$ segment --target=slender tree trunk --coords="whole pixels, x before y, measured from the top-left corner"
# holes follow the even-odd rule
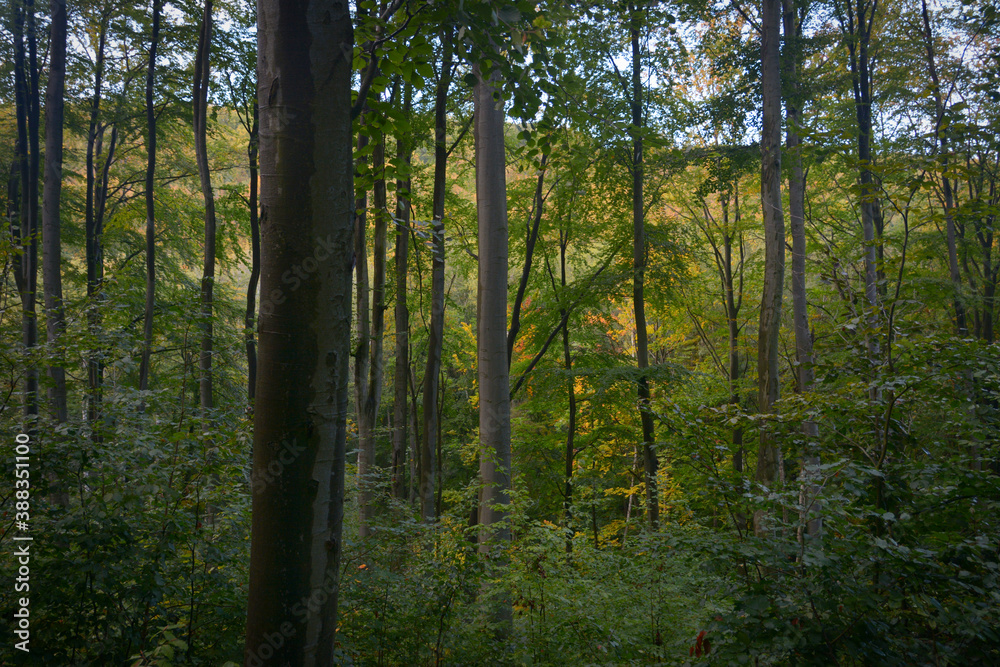
[[[368,277],[366,238],[366,218],[367,198],[365,193],[359,193],[356,204],[358,213],[355,243],[357,264],[358,303],[358,334],[359,345],[355,365],[355,396],[359,439],[358,472],[360,489],[359,498],[359,532],[362,537],[370,535],[370,520],[374,513],[375,453],[375,422],[381,400],[383,369],[383,350],[386,262],[386,230],[385,211],[386,207],[384,139],[380,139],[372,154],[372,173],[376,174],[373,191],[374,216],[373,273],[371,284]],[[359,149],[369,140],[359,136]]]
[[[577,400],[575,392],[575,378],[573,374],[573,362],[566,306],[560,302],[560,317],[567,322],[562,328],[563,357],[564,367],[567,373],[568,419],[565,448],[564,493],[564,519],[569,532],[566,541],[566,553],[572,553],[572,521],[573,481],[574,464],[576,451],[575,444],[577,425]],[[560,285],[564,294],[567,286],[566,253],[569,240],[569,230],[564,235],[560,229]]]
[[[445,229],[444,220],[447,150],[446,144],[447,96],[450,86],[452,70],[452,41],[454,30],[450,27],[442,37],[443,53],[435,100],[435,162],[432,213],[432,267],[431,312],[428,335],[428,354],[424,376],[422,437],[420,444],[420,478],[419,491],[422,520],[432,522],[435,512],[434,492],[438,467],[436,456],[438,427],[436,406],[438,401],[439,379],[443,341],[445,298]]]
[[[86,190],[85,221],[88,315],[89,331],[97,347],[88,353],[87,361],[88,375],[87,420],[92,426],[94,438],[99,441],[101,437],[96,427],[100,419],[102,397],[103,365],[100,344],[100,333],[101,313],[97,298],[103,278],[103,264],[100,233],[103,220],[97,216],[98,198],[102,203],[107,191],[102,189],[99,197],[95,155],[100,158],[103,130],[100,126],[100,111],[105,61],[105,52],[107,33],[111,11],[110,5],[102,12],[98,35],[98,44],[95,64],[94,87],[87,139],[86,160]],[[116,135],[113,133],[113,140],[105,160],[107,167],[112,157]]]
[[[641,73],[640,34],[640,17],[635,5],[630,3],[630,35],[632,55],[632,97],[631,102],[633,155],[632,159],[633,237],[633,298],[636,332],[636,356],[640,377],[638,381],[638,400],[642,430],[642,443],[644,478],[646,489],[646,513],[650,528],[656,531],[659,521],[659,505],[657,484],[658,460],[654,449],[655,441],[654,421],[650,408],[651,396],[648,379],[644,371],[649,367],[647,329],[644,296],[644,278],[646,263],[646,255],[643,195],[644,176],[643,131],[643,109]]]
[[[367,418],[366,408],[369,391],[370,351],[369,281],[367,258],[367,192],[360,188],[355,189],[355,226],[354,239],[356,296],[356,316],[357,348],[354,354],[354,381],[355,413],[358,430],[358,453],[357,464],[358,486],[359,536],[366,537],[370,534],[369,525],[372,494],[370,488],[373,474],[374,450],[369,451],[366,446],[373,443],[371,432],[372,425]],[[357,145],[359,154],[368,145],[368,138],[363,131],[358,134]],[[369,111],[363,111],[360,120],[360,125],[364,127]],[[357,162],[362,163],[365,158],[361,157]]]
[[[33,0],[15,3],[14,32],[15,100],[17,123],[16,159],[20,174],[20,208],[19,225],[14,236],[21,246],[18,286],[22,308],[22,344],[29,361],[25,370],[23,398],[23,412],[26,429],[34,433],[38,412],[38,370],[31,358],[37,343],[36,292],[37,278],[39,131],[39,96],[35,13]]]
[[[246,663],[313,667],[337,664],[334,648],[339,590],[351,323],[351,289],[353,180],[351,125],[351,85],[353,34],[349,4],[341,0],[313,0],[297,4],[261,0],[258,13],[258,98],[260,113],[262,293],[270,296],[260,315],[258,384],[254,417],[254,481]],[[297,268],[314,267],[293,290],[282,278]]]
[[[865,294],[868,310],[868,327],[867,340],[869,360],[873,367],[879,365],[880,349],[879,339],[876,333],[880,318],[880,302],[878,286],[878,260],[881,238],[876,238],[877,197],[876,186],[872,169],[873,159],[871,144],[872,132],[870,60],[869,55],[870,37],[879,0],[849,0],[845,1],[846,15],[838,0],[835,7],[847,47],[855,102],[858,139],[859,180],[861,192],[860,208],[861,212],[863,240],[865,245]],[[873,399],[878,398],[878,389],[873,389],[871,395]]]
[[[940,149],[939,160],[941,167],[949,267],[950,277],[953,287],[953,302],[957,332],[960,337],[968,335],[965,306],[961,297],[962,283],[958,262],[954,213],[954,197],[951,184],[951,180],[948,176],[949,152],[947,131],[943,126],[946,110],[937,70],[933,39],[926,0],[921,0],[924,43],[935,107],[935,129],[939,142]]]
[[[201,286],[201,316],[202,338],[201,342],[199,390],[201,411],[204,418],[213,406],[213,372],[212,367],[213,345],[213,295],[215,268],[216,225],[214,199],[209,168],[206,140],[207,124],[207,98],[210,75],[210,57],[213,25],[212,14],[213,0],[205,0],[195,66],[193,93],[194,107],[193,118],[196,156],[205,206],[204,259]]]
[[[799,393],[812,391],[814,376],[812,335],[809,328],[806,285],[805,191],[805,172],[802,164],[801,143],[799,132],[801,125],[801,88],[800,81],[801,55],[800,51],[801,25],[796,15],[796,0],[783,0],[783,24],[786,46],[785,75],[787,79],[786,89],[790,91],[786,104],[786,140],[787,156],[791,163],[788,180],[790,229],[792,238],[792,276],[793,324],[796,352],[796,386]],[[817,514],[820,506],[814,501],[819,491],[815,473],[820,460],[814,448],[818,435],[818,425],[809,419],[802,423],[802,433],[806,442],[806,450],[802,460],[800,506],[805,507],[803,519],[811,515],[815,518],[805,522],[808,533],[813,536],[818,535],[821,525]]]
[[[256,296],[260,273],[260,224],[258,206],[258,158],[259,136],[259,108],[256,99],[253,104],[251,131],[248,143],[249,185],[249,207],[251,234],[251,272],[246,294],[245,339],[248,367],[248,405],[252,408],[254,403],[257,369],[256,336]]]
[[[410,372],[409,363],[409,312],[407,302],[408,247],[410,230],[410,196],[411,179],[397,178],[396,186],[397,198],[395,228],[396,232],[395,245],[395,320],[394,324],[396,335],[395,346],[394,398],[392,449],[392,496],[400,501],[406,498],[405,476],[408,422],[408,377]],[[397,139],[397,164],[409,166],[411,159],[411,138],[406,136]],[[404,113],[409,116],[412,104],[412,84],[406,83],[404,97]]]
[[[759,410],[762,415],[771,413],[779,395],[778,356],[784,270],[785,232],[780,188],[781,166],[781,89],[779,51],[781,14],[781,0],[762,0],[762,37],[761,52],[763,111],[761,189],[765,242],[764,285],[761,306],[758,340],[758,376]],[[767,425],[762,423],[760,444],[755,479],[764,486],[771,486],[778,479],[780,453]],[[754,516],[755,532],[764,533],[763,515],[759,512]]]
[[[44,295],[46,315],[47,341],[57,360],[48,368],[52,384],[49,390],[50,408],[57,422],[62,423],[68,419],[65,370],[56,350],[59,340],[65,330],[65,317],[62,296],[60,199],[62,180],[64,97],[66,66],[67,21],[66,0],[51,0],[50,54],[48,80],[46,94],[45,163],[45,184],[43,196],[42,222]]]
[[[740,325],[738,319],[743,300],[743,267],[745,258],[739,192],[739,181],[737,176],[734,187],[734,217],[732,225],[730,221],[728,193],[722,200],[723,224],[723,244],[722,275],[728,338],[728,383],[730,398],[730,404],[738,408],[742,401],[739,386],[742,368],[739,344]],[[734,449],[733,467],[735,472],[742,476],[746,467],[743,426],[735,425],[732,432],[732,441]],[[747,517],[743,511],[736,511],[733,517],[741,536],[747,527]],[[736,239],[739,243],[739,253],[738,276],[734,270],[733,245]],[[742,489],[738,488],[735,493],[742,494]]]
[[[420,466],[420,456],[421,448],[419,443],[420,435],[419,418],[417,404],[418,393],[416,380],[413,365],[410,366],[408,380],[410,392],[409,425],[408,441],[409,445],[409,461],[410,477],[407,492],[407,499],[410,504],[417,504],[419,486],[421,477]],[[408,355],[412,361],[413,356],[411,348]]]
[[[150,362],[153,330],[153,319],[155,303],[155,204],[154,181],[156,153],[156,116],[153,101],[155,77],[156,54],[158,43],[162,0],[153,0],[152,33],[148,57],[148,67],[146,80],[147,150],[147,165],[145,181],[146,221],[145,239],[146,243],[146,284],[143,345],[140,365],[139,386],[141,392],[149,389]]]
[[[387,247],[387,198],[385,176],[385,139],[383,135],[373,152],[373,171],[376,175],[373,191],[374,216],[373,257],[369,382],[364,411],[369,427],[366,429],[369,441],[361,443],[361,447],[367,452],[372,472],[375,473],[375,432],[383,391],[384,367],[384,344],[386,299]]]
[[[526,240],[525,261],[511,314],[511,322],[507,337],[508,370],[512,361],[513,350],[520,327],[520,316],[522,304],[530,276],[534,250],[537,240],[540,223],[543,215],[544,199],[543,189],[548,155],[543,153],[540,161],[535,190],[530,227],[527,232]]]
[[[474,73],[476,185],[478,229],[478,366],[481,499],[478,522],[485,527],[479,546],[480,552],[489,553],[511,541],[510,528],[506,519],[511,481],[510,398],[506,348],[507,318],[508,234],[504,133],[504,114],[498,73],[495,69],[486,79],[478,63],[473,66]],[[510,600],[503,595],[493,606],[491,614],[499,638],[510,634],[513,615]]]

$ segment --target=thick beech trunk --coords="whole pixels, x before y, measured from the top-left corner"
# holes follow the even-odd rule
[[[147,152],[147,165],[145,181],[146,223],[145,235],[146,247],[146,284],[143,344],[139,375],[139,388],[142,392],[149,388],[150,363],[153,329],[153,320],[155,304],[155,208],[154,181],[156,154],[156,115],[153,103],[156,57],[159,38],[160,17],[162,8],[162,0],[153,0],[152,34],[149,50],[145,94],[146,98],[147,134],[146,142]]]
[[[507,321],[508,233],[503,103],[499,95],[499,74],[495,71],[486,79],[476,63],[474,69],[476,186],[478,229],[478,303],[477,332],[481,497],[478,521],[484,527],[478,549],[485,554],[510,542],[511,532],[506,518],[511,481],[510,398],[506,346]],[[491,615],[499,636],[509,634],[513,616],[510,599],[501,599],[494,604]]]
[[[253,505],[246,663],[314,667],[338,664],[334,649],[339,589],[351,324],[351,290],[353,180],[351,125],[351,60],[353,33],[349,3],[335,0],[311,0],[298,4],[261,0],[258,12],[258,99],[260,111],[262,300],[259,324],[259,365],[254,420]],[[286,278],[297,271],[305,276],[290,284]]]
[[[452,44],[453,30],[449,29],[442,37],[443,53],[435,100],[435,158],[432,215],[432,268],[431,313],[428,335],[428,353],[423,382],[422,437],[420,443],[420,480],[418,493],[420,498],[421,516],[424,521],[432,521],[435,514],[434,490],[439,463],[436,456],[438,431],[437,407],[443,338],[445,299],[445,239],[444,212],[445,202],[447,149],[446,144],[447,98],[452,72]]]
[[[213,345],[213,298],[215,270],[216,223],[214,201],[208,161],[206,140],[207,120],[207,94],[210,77],[210,56],[212,37],[212,0],[205,0],[195,64],[193,95],[193,120],[196,156],[205,208],[204,221],[204,250],[203,273],[201,284],[201,321],[202,335],[199,367],[200,373],[199,384],[200,406],[203,416],[213,407],[213,374],[212,367]]]
[[[643,188],[644,184],[643,121],[640,39],[640,18],[636,7],[630,3],[630,34],[632,57],[632,94],[631,101],[633,149],[632,163],[633,235],[633,298],[636,332],[636,356],[640,377],[638,381],[638,401],[642,432],[642,451],[646,499],[646,513],[650,528],[656,531],[659,520],[659,507],[657,483],[658,461],[654,448],[655,442],[654,420],[649,406],[651,396],[648,379],[643,372],[648,368],[648,342],[644,295],[644,283],[646,259]]]
[[[789,95],[786,101],[786,138],[787,156],[791,164],[788,180],[790,229],[792,238],[792,272],[791,288],[793,304],[793,325],[796,354],[796,386],[798,393],[812,391],[814,376],[812,335],[809,326],[806,288],[805,177],[802,161],[800,135],[802,102],[800,81],[801,53],[801,25],[796,14],[797,8],[794,0],[783,0],[783,26],[786,44],[785,73]],[[818,425],[809,419],[802,423],[802,433],[806,441],[806,450],[802,460],[800,504],[806,516],[815,516],[819,509],[814,500],[819,491],[815,476],[820,460],[814,448],[818,435]],[[820,528],[819,518],[814,518],[806,523],[808,534],[816,536]]]
[[[49,366],[49,373],[52,383],[48,393],[51,411],[57,422],[62,423],[68,419],[65,370],[57,352],[58,341],[65,330],[65,318],[62,296],[60,200],[62,179],[64,98],[66,63],[67,20],[66,0],[51,0],[50,54],[46,101],[45,156],[42,219],[43,259],[43,280],[47,338],[55,363]]]
[[[758,378],[759,412],[765,415],[771,413],[779,395],[778,357],[784,271],[785,235],[780,187],[781,169],[781,89],[779,51],[781,12],[781,0],[762,0],[762,41],[761,48],[763,113],[761,187],[765,243],[764,285],[761,306],[758,340]],[[766,423],[762,424],[755,479],[764,486],[772,486],[778,478],[780,452]],[[763,531],[763,515],[758,512],[754,519],[755,529],[759,534]]]

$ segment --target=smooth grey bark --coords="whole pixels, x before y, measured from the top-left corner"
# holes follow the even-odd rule
[[[788,179],[790,232],[792,237],[792,252],[791,287],[793,306],[793,326],[796,354],[796,388],[799,393],[812,391],[815,374],[813,362],[813,343],[808,318],[806,283],[805,193],[806,179],[802,161],[801,141],[799,131],[802,123],[801,74],[801,22],[796,14],[796,0],[783,0],[783,27],[785,43],[786,111],[786,155],[791,164]],[[818,426],[813,420],[803,420],[801,430],[806,442],[800,478],[800,501],[803,522],[809,535],[817,536],[822,525],[817,515],[820,509],[815,500],[820,488],[816,482],[816,469],[821,461],[813,446],[819,436]]]
[[[394,391],[391,473],[393,497],[402,501],[406,496],[405,481],[408,426],[408,382],[410,370],[409,347],[409,313],[407,301],[408,254],[410,227],[410,197],[411,179],[397,178],[396,190],[395,239],[395,305],[394,312],[395,346]],[[410,136],[397,138],[396,164],[410,166],[412,152]],[[405,87],[403,108],[405,114],[409,116],[412,104],[412,85],[407,83]]]
[[[428,349],[423,384],[422,436],[420,440],[420,480],[418,489],[422,521],[432,521],[435,515],[434,490],[439,463],[437,459],[438,416],[437,409],[443,338],[445,301],[445,235],[444,214],[445,206],[447,149],[446,145],[447,97],[452,75],[452,38],[455,30],[450,27],[442,35],[442,60],[435,97],[435,159],[432,210],[432,266],[431,311],[428,334]]]
[[[26,355],[31,355],[37,344],[36,292],[37,284],[39,133],[39,95],[35,9],[33,0],[14,3],[14,64],[17,135],[15,160],[18,166],[20,184],[19,195],[20,208],[17,228],[12,230],[14,241],[22,248],[16,261],[20,270],[14,273],[21,300],[22,320],[22,344]],[[30,360],[25,370],[22,399],[25,428],[33,434],[38,414],[38,370]]]
[[[657,483],[658,461],[654,448],[655,440],[655,428],[650,406],[651,393],[647,376],[644,372],[649,367],[647,326],[645,313],[644,286],[646,254],[643,195],[644,178],[643,127],[643,93],[641,77],[640,24],[639,14],[634,4],[629,3],[630,37],[632,60],[631,84],[632,88],[630,101],[632,120],[631,132],[633,148],[632,164],[633,236],[633,301],[636,331],[636,359],[640,374],[638,382],[638,401],[642,433],[642,452],[646,499],[646,513],[650,528],[656,531],[659,521],[659,507]]]
[[[353,32],[349,3],[342,0],[309,0],[294,5],[277,0],[261,0],[258,7],[258,95],[260,127],[262,305],[259,321],[259,363],[254,416],[253,499],[248,617],[245,661],[261,660],[267,664],[315,667],[339,664],[335,651],[342,527],[352,300],[353,194],[351,91]],[[304,277],[290,283],[282,279],[298,270]],[[279,644],[271,639],[277,633],[284,638]]]
[[[479,547],[482,554],[503,548],[511,539],[510,528],[506,519],[511,481],[510,398],[506,346],[507,321],[508,233],[503,101],[500,95],[500,77],[496,69],[486,78],[477,62],[473,67],[476,83],[474,89],[475,115],[474,119],[478,232],[477,348],[479,403],[480,468],[481,491],[478,522],[483,527]],[[491,615],[499,636],[507,636],[511,630],[513,615],[511,601],[502,595],[492,606]]]
[[[46,91],[44,184],[42,214],[42,251],[44,300],[46,315],[47,341],[55,361],[48,370],[52,383],[48,393],[50,409],[57,422],[62,423],[68,419],[65,370],[57,350],[58,343],[65,330],[65,316],[62,291],[60,198],[62,181],[64,101],[66,66],[67,18],[65,0],[50,0],[51,16],[49,49],[50,53],[48,79]]]
[[[199,365],[199,390],[200,406],[203,417],[213,406],[213,298],[215,273],[216,221],[214,201],[206,144],[207,122],[207,97],[210,78],[210,57],[212,38],[212,12],[213,0],[205,0],[200,29],[195,64],[193,92],[193,123],[196,158],[205,208],[204,221],[204,249],[203,272],[201,283],[201,321],[202,335]]]
[[[148,56],[148,64],[145,93],[147,123],[146,130],[147,165],[145,181],[146,227],[145,231],[146,251],[146,283],[143,344],[139,375],[139,391],[149,390],[150,361],[152,342],[155,301],[155,204],[154,181],[156,154],[156,116],[153,100],[155,81],[156,54],[158,46],[162,0],[153,0],[152,33]]]
[[[785,233],[780,186],[781,172],[781,89],[779,52],[781,13],[781,0],[762,0],[761,26],[762,30],[761,54],[762,76],[762,107],[763,125],[761,137],[761,190],[765,244],[764,286],[761,303],[758,339],[758,389],[759,411],[763,416],[771,413],[779,396],[779,341],[785,256]],[[755,478],[760,484],[770,487],[778,478],[780,452],[765,422],[762,426]],[[765,531],[762,512],[756,512],[754,519],[755,531],[759,534]]]

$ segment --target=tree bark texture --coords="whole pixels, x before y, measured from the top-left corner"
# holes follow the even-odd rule
[[[506,520],[511,480],[510,399],[506,346],[507,322],[508,232],[503,102],[500,96],[499,73],[495,70],[486,78],[477,62],[472,69],[477,82],[474,88],[475,114],[474,119],[478,232],[478,316],[477,337],[481,495],[478,521],[484,527],[479,546],[480,553],[488,553],[509,543],[511,537],[510,528]],[[491,614],[499,637],[509,634],[513,616],[510,599],[495,601]]]
[[[253,502],[248,620],[245,660],[260,659],[267,664],[312,667],[340,664],[334,649],[339,589],[350,349],[353,236],[353,187],[351,109],[353,34],[349,3],[341,0],[309,0],[294,4],[273,0],[262,0],[258,6],[258,99],[260,114],[262,299],[259,322],[259,366],[254,415]],[[282,642],[273,642],[274,632],[284,637]]]
[[[758,339],[758,378],[759,412],[764,415],[771,413],[779,395],[779,341],[784,273],[785,232],[780,188],[781,170],[781,89],[779,51],[781,12],[781,0],[762,0],[762,40],[761,49],[763,113],[761,187],[765,243],[764,285],[761,306]],[[777,480],[780,455],[775,441],[766,424],[762,424],[755,479],[763,485],[770,486]],[[755,530],[761,533],[763,516],[758,512],[755,518]]]
[[[802,160],[800,135],[802,99],[800,76],[801,66],[801,24],[796,14],[797,9],[795,0],[783,0],[783,26],[786,48],[784,70],[788,95],[786,102],[786,154],[791,163],[788,180],[790,229],[792,238],[792,275],[791,286],[793,306],[793,326],[796,354],[796,386],[799,393],[811,392],[815,374],[813,362],[813,343],[809,325],[806,286],[805,196],[806,180]],[[814,448],[818,435],[818,425],[813,420],[804,420],[801,429],[806,442],[806,450],[802,460],[800,504],[803,508],[804,518],[814,516],[805,523],[809,535],[816,536],[820,531],[819,507],[814,501],[820,489],[815,478],[820,459]]]

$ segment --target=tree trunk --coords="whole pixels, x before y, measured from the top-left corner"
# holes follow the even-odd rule
[[[50,57],[46,99],[45,157],[42,220],[44,297],[46,314],[47,341],[55,361],[48,369],[52,384],[49,391],[50,408],[57,422],[63,423],[68,419],[65,369],[58,348],[59,340],[65,330],[65,318],[62,297],[60,199],[62,180],[64,97],[66,66],[67,18],[65,0],[51,0]]]
[[[387,246],[387,198],[385,176],[385,139],[383,134],[376,146],[373,155],[373,171],[376,175],[373,191],[374,217],[372,293],[371,315],[370,358],[368,392],[365,403],[365,417],[369,425],[367,432],[370,440],[360,445],[367,451],[371,467],[371,471],[375,473],[375,432],[383,391],[384,367],[384,343],[386,300]]]
[[[19,258],[20,269],[17,281],[22,307],[22,344],[29,359],[25,372],[23,398],[24,428],[33,434],[38,413],[38,369],[30,358],[37,344],[36,296],[37,279],[39,129],[39,96],[36,33],[36,25],[33,0],[15,4],[14,30],[15,100],[17,123],[16,159],[20,174],[20,208],[19,225],[13,238],[21,247]]]
[[[778,357],[784,271],[785,232],[780,188],[781,166],[781,89],[779,51],[781,12],[781,0],[762,0],[762,40],[761,49],[763,113],[761,188],[765,242],[764,286],[761,304],[758,341],[758,376],[759,410],[762,415],[770,414],[779,395]],[[766,423],[762,423],[756,474],[756,481],[765,486],[771,486],[777,480],[780,454]],[[762,512],[757,512],[754,518],[755,530],[759,534],[764,531]]]
[[[359,531],[361,538],[370,535],[370,520],[374,513],[375,456],[375,426],[382,393],[386,262],[386,206],[384,138],[380,138],[372,154],[372,173],[376,175],[373,190],[374,215],[373,272],[370,298],[368,293],[369,287],[366,241],[366,196],[362,192],[357,198],[358,221],[355,241],[358,283],[358,318],[359,346],[355,366],[356,413],[359,438],[358,473],[359,481]],[[359,148],[367,143],[367,139],[359,138]]]
[[[254,416],[253,504],[248,617],[245,662],[312,667],[337,664],[334,654],[342,528],[351,323],[351,290],[353,179],[351,127],[351,56],[354,38],[348,2],[319,0],[297,4],[261,0],[258,13],[258,98],[260,113],[262,294],[267,295],[260,308],[258,387]],[[296,268],[309,271],[291,286],[286,279]]]
[[[640,17],[635,5],[630,2],[630,33],[632,56],[632,96],[631,100],[633,155],[632,159],[633,237],[633,298],[636,332],[636,357],[640,376],[638,382],[638,402],[641,422],[643,463],[646,492],[646,512],[650,529],[657,530],[659,521],[659,507],[657,483],[658,461],[654,448],[655,440],[654,422],[650,407],[651,395],[648,380],[644,372],[648,367],[648,345],[644,295],[644,278],[646,259],[643,194],[644,179],[643,124],[640,40]]]
[[[564,518],[568,532],[566,543],[566,553],[572,553],[572,529],[573,471],[576,451],[575,446],[577,411],[577,401],[575,391],[575,378],[573,374],[573,362],[566,305],[560,302],[560,317],[566,323],[562,328],[563,357],[564,367],[567,373],[568,419],[564,461]],[[567,286],[566,253],[569,240],[569,229],[564,233],[560,229],[560,285],[564,294]]]
[[[508,370],[512,361],[513,350],[520,327],[520,313],[524,297],[530,276],[534,250],[537,240],[540,223],[543,215],[544,199],[543,189],[548,155],[544,153],[540,159],[530,225],[527,232],[526,240],[525,261],[511,314],[511,322],[507,337]]]
[[[432,270],[431,313],[428,335],[428,353],[424,376],[422,437],[420,444],[420,476],[419,491],[422,521],[432,521],[435,513],[434,491],[438,465],[436,458],[438,425],[437,420],[437,407],[443,336],[445,301],[445,249],[444,220],[447,150],[446,146],[447,98],[452,72],[452,39],[454,30],[450,27],[442,37],[443,54],[435,101],[435,162],[432,213]]]
[[[409,336],[409,314],[407,300],[408,247],[410,230],[410,196],[411,179],[397,178],[396,188],[397,198],[395,228],[396,232],[395,245],[395,320],[394,324],[396,335],[395,346],[394,398],[392,449],[392,496],[400,501],[406,498],[405,476],[408,423],[408,416]],[[412,151],[410,136],[397,138],[397,163],[401,166],[410,164]],[[412,103],[412,85],[408,83],[405,88],[404,98],[404,113],[409,117]]]
[[[140,391],[146,391],[149,387],[150,361],[153,330],[153,319],[155,303],[155,211],[154,180],[156,153],[156,117],[153,98],[155,76],[156,54],[159,38],[160,17],[162,6],[162,0],[153,0],[152,34],[149,51],[145,93],[146,99],[147,133],[146,145],[147,149],[147,165],[145,181],[146,223],[145,237],[146,245],[146,284],[143,345],[140,365],[139,386]]]
[[[260,273],[260,224],[258,208],[258,158],[259,136],[259,104],[254,100],[252,122],[248,145],[249,183],[249,209],[251,233],[251,273],[247,289],[245,321],[245,342],[248,366],[248,405],[251,409],[254,403],[257,368],[256,337],[256,295]]]
[[[213,345],[213,293],[215,270],[216,223],[214,201],[209,168],[206,142],[207,120],[207,94],[210,77],[210,55],[212,39],[212,0],[205,0],[195,64],[193,95],[193,119],[196,157],[205,206],[204,259],[201,286],[201,318],[202,336],[199,368],[200,372],[199,384],[200,406],[204,418],[213,406],[213,374],[212,367]]]
[[[808,317],[806,286],[805,187],[805,174],[802,163],[800,135],[802,102],[800,80],[801,54],[801,24],[796,15],[796,4],[794,0],[783,0],[783,24],[786,47],[785,74],[788,80],[786,87],[790,94],[786,102],[786,139],[787,155],[791,163],[788,186],[789,194],[789,213],[792,242],[792,275],[793,325],[796,353],[796,386],[799,393],[811,392],[814,379],[813,346]],[[805,523],[808,533],[813,536],[818,535],[821,525],[817,513],[820,507],[814,502],[819,490],[814,474],[821,461],[814,448],[818,435],[818,425],[809,419],[802,423],[802,433],[807,444],[802,463],[800,504],[804,509],[803,519],[811,515],[815,517]]]
[[[85,222],[88,311],[88,324],[91,335],[95,341],[99,340],[100,334],[101,313],[97,298],[103,278],[103,263],[101,241],[101,231],[103,216],[98,217],[99,198],[102,203],[106,196],[106,190],[103,186],[106,180],[102,178],[102,188],[99,195],[95,156],[100,157],[103,132],[99,119],[105,62],[105,52],[107,33],[111,10],[109,4],[102,12],[98,35],[98,43],[95,65],[94,88],[87,139],[86,160],[86,189]],[[101,410],[103,375],[103,365],[100,344],[96,343],[96,348],[90,351],[87,357],[88,379],[88,394],[86,404],[87,419],[93,430],[92,437],[99,441],[101,437],[97,428]],[[116,135],[114,131],[111,145],[104,165],[110,166]]]
[[[846,18],[838,0],[835,7],[847,45],[855,103],[858,134],[859,181],[861,192],[860,208],[861,212],[863,240],[865,245],[865,297],[869,311],[867,341],[869,360],[873,367],[878,366],[880,353],[879,337],[876,333],[880,318],[880,301],[878,287],[878,257],[881,238],[876,239],[877,194],[872,167],[872,148],[871,87],[869,48],[871,32],[878,0],[846,0]],[[878,389],[873,389],[871,395],[873,399],[878,397]]]
[[[358,456],[357,461],[359,528],[359,536],[365,537],[369,536],[369,524],[372,495],[370,488],[375,451],[366,448],[373,443],[371,432],[372,424],[367,418],[366,408],[369,391],[370,350],[369,283],[367,256],[367,192],[356,187],[355,198],[355,226],[354,236],[355,280],[357,288],[356,315],[357,348],[354,354],[354,382],[355,414],[358,430]],[[362,132],[358,132],[357,147],[359,153],[368,145],[368,137]],[[360,126],[365,126],[368,112],[364,111],[360,119]],[[357,162],[362,163],[365,158],[361,157]]]
[[[927,61],[935,107],[935,132],[938,138],[940,149],[939,160],[941,167],[948,256],[950,278],[953,286],[953,303],[957,333],[963,337],[968,335],[965,306],[962,299],[962,282],[958,264],[955,223],[954,218],[954,198],[950,179],[948,175],[949,159],[948,137],[943,125],[946,110],[937,70],[933,39],[926,0],[922,0],[923,34]]]
[[[488,553],[509,543],[511,535],[506,517],[511,483],[510,400],[506,347],[507,319],[508,235],[504,132],[504,114],[498,72],[494,70],[487,80],[477,63],[474,67],[476,193],[478,226],[478,313],[477,342],[478,366],[481,499],[478,522],[486,528],[481,534],[479,552]],[[510,600],[503,595],[492,607],[492,622],[497,625],[497,635],[503,637],[510,633],[513,615]]]

